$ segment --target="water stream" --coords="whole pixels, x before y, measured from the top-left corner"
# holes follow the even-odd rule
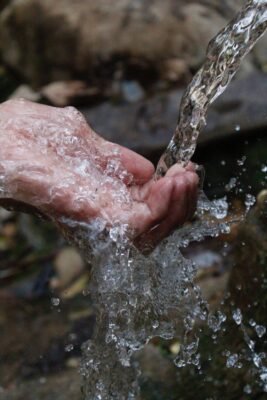
[[[216,37],[211,40],[208,46],[205,62],[193,79],[186,90],[181,101],[178,124],[173,137],[166,150],[159,161],[156,173],[157,177],[164,175],[168,169],[177,162],[187,164],[191,158],[195,150],[198,137],[206,123],[206,116],[209,107],[225,90],[238,70],[243,59],[249,52],[264,33],[267,27],[267,0],[249,0],[241,11],[224,29],[220,31]]]
[[[191,364],[201,369],[201,357],[198,351],[198,338],[190,339],[190,333],[198,320],[205,321],[215,333],[227,318],[220,312],[216,315],[210,315],[208,306],[202,298],[199,288],[194,284],[195,265],[181,255],[180,248],[193,241],[200,240],[207,236],[214,236],[229,230],[229,224],[219,222],[227,213],[227,204],[224,198],[210,203],[202,193],[198,205],[198,220],[176,232],[158,246],[150,256],[144,256],[127,240],[127,226],[115,226],[108,231],[103,221],[97,220],[91,225],[78,226],[75,222],[69,221],[74,227],[76,241],[92,264],[92,277],[89,292],[96,305],[98,320],[94,338],[83,345],[83,359],[81,371],[84,378],[84,392],[86,400],[99,399],[138,399],[138,352],[153,336],[168,339],[179,337],[183,343],[175,362],[179,368]],[[209,44],[205,62],[185,92],[181,105],[178,125],[174,135],[166,151],[161,158],[156,171],[156,178],[163,176],[169,167],[178,161],[186,165],[194,152],[198,136],[205,124],[208,107],[227,87],[238,68],[243,58],[251,49],[267,28],[267,0],[251,0],[228,26],[219,33]],[[245,336],[246,344],[250,344],[249,338]],[[229,366],[233,360],[229,358]]]

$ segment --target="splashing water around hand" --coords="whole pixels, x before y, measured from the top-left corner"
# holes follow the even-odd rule
[[[153,337],[157,336],[168,339],[178,336],[185,339],[178,357],[175,362],[177,366],[192,364],[199,368],[198,339],[192,342],[187,342],[187,334],[192,330],[197,319],[210,323],[215,319],[209,315],[208,306],[202,299],[200,291],[193,283],[195,271],[193,263],[184,259],[178,248],[188,245],[190,241],[202,240],[205,236],[215,236],[228,230],[227,224],[218,224],[217,218],[223,218],[227,212],[227,204],[224,199],[211,203],[202,198],[198,213],[200,217],[206,209],[216,217],[208,221],[200,220],[176,232],[166,240],[148,257],[141,255],[129,241],[125,234],[126,227],[115,227],[103,238],[104,228],[101,221],[90,227],[86,226],[76,238],[89,259],[93,256],[94,263],[90,291],[98,310],[98,325],[93,339],[83,346],[84,355],[81,372],[84,377],[84,391],[86,400],[99,399],[135,399],[138,392],[137,378],[139,373],[134,353],[141,348]],[[194,153],[198,136],[204,126],[208,107],[227,87],[243,59],[267,28],[267,0],[250,0],[234,20],[210,42],[204,65],[194,78],[183,96],[177,129],[166,151],[161,158],[154,178],[159,179],[176,161],[186,165]],[[221,315],[220,321],[216,325],[216,329],[225,321],[225,316]],[[91,244],[91,253],[88,249],[88,238]]]

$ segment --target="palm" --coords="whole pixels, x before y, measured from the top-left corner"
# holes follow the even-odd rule
[[[2,197],[29,204],[49,216],[64,216],[87,222],[96,217],[104,217],[110,224],[121,223],[128,224],[136,237],[148,233],[152,242],[156,242],[166,235],[177,226],[183,224],[194,211],[196,200],[196,191],[198,179],[191,164],[185,169],[177,165],[168,171],[167,176],[157,181],[152,180],[154,169],[151,163],[139,155],[127,149],[106,141],[92,131],[78,112],[74,108],[59,109],[22,101],[10,101],[0,105],[0,167],[4,190]]]

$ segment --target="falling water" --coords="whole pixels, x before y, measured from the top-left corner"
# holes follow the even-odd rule
[[[191,364],[199,368],[201,363],[198,351],[198,339],[187,339],[197,320],[206,321],[215,332],[225,320],[224,314],[220,313],[216,316],[209,315],[208,305],[202,300],[200,290],[194,285],[195,265],[181,255],[180,248],[188,245],[190,241],[200,240],[207,236],[216,236],[222,231],[227,232],[230,227],[226,224],[218,224],[218,218],[223,218],[227,213],[227,205],[224,199],[212,203],[207,201],[202,194],[198,209],[198,221],[176,232],[158,246],[150,256],[144,256],[127,240],[127,226],[115,226],[108,232],[104,222],[99,220],[90,226],[75,226],[75,236],[89,259],[93,259],[92,278],[89,291],[96,305],[98,314],[98,322],[94,338],[83,345],[83,361],[81,370],[84,378],[84,392],[86,400],[99,399],[136,399],[138,395],[138,358],[134,355],[154,336],[170,339],[176,337],[184,338],[180,353],[175,362],[178,367]],[[267,28],[267,0],[251,0],[243,9],[234,20],[211,41],[208,47],[206,61],[185,92],[181,105],[178,127],[166,151],[161,158],[156,171],[157,178],[164,175],[168,168],[177,162],[187,164],[195,149],[198,136],[205,124],[205,119],[209,105],[225,90],[244,58]],[[202,216],[207,210],[215,216],[207,220]],[[90,241],[90,251],[88,247],[88,237]]]
[[[249,0],[242,10],[208,45],[206,58],[202,67],[195,76],[185,92],[181,102],[178,124],[172,139],[158,164],[156,174],[157,177],[163,176],[170,167],[177,162],[183,163],[185,165],[189,162],[195,150],[198,137],[206,123],[206,117],[208,108],[226,89],[239,67],[243,58],[245,57],[265,31],[267,27],[267,0]]]

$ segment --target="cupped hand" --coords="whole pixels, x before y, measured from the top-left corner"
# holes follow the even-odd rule
[[[192,216],[196,207],[198,177],[195,172],[193,164],[189,164],[186,168],[176,165],[169,170],[165,177],[156,181],[153,179],[154,167],[148,160],[130,150],[107,141],[92,131],[80,113],[72,107],[56,108],[33,103],[22,100],[10,100],[0,105],[0,196],[3,201],[20,202],[25,203],[43,213],[56,219],[63,216],[79,221],[88,222],[97,217],[103,218],[111,225],[119,223],[128,224],[133,238],[139,240],[147,235],[153,246]]]

